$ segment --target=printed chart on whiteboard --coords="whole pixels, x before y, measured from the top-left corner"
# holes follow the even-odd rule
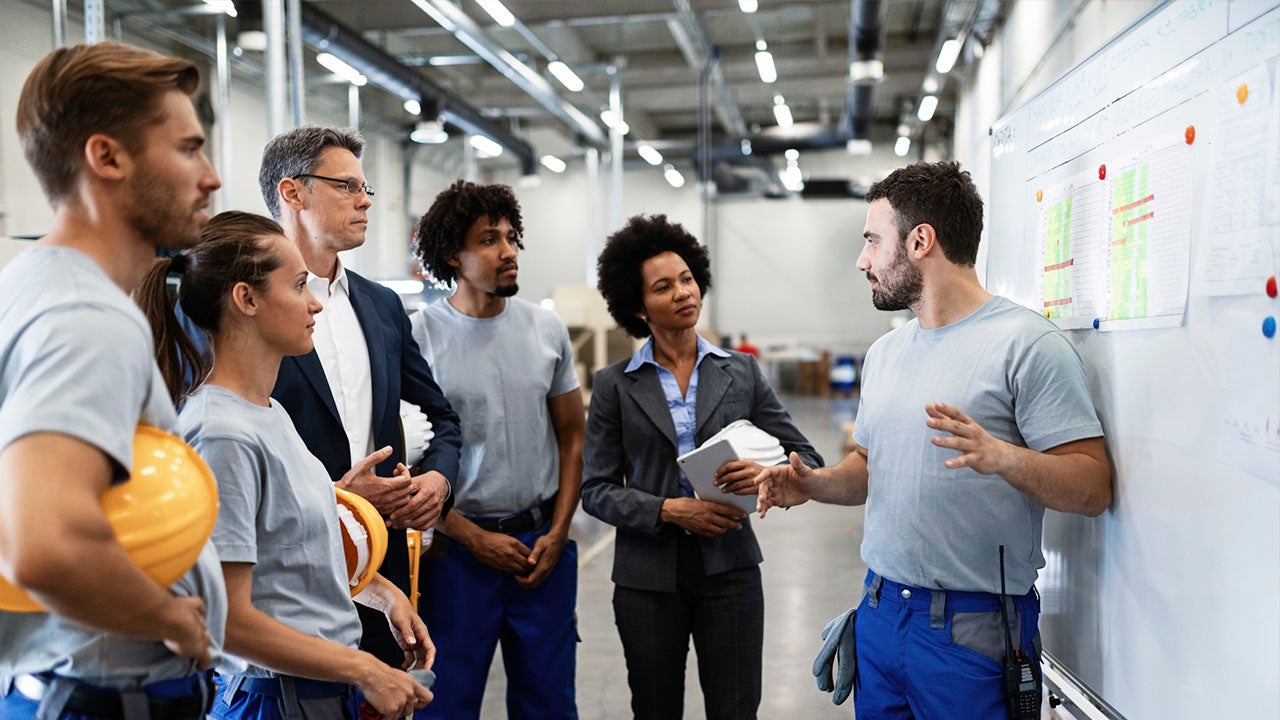
[[[1040,281],[1043,314],[1063,328],[1097,327],[1104,330],[1181,325],[1185,311],[1190,263],[1191,148],[1195,131],[1189,126],[1177,141],[1120,157],[1052,184],[1033,178],[1028,187],[1036,206],[1033,217],[1040,256],[1036,274]]]

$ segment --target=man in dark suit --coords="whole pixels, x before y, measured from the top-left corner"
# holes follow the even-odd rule
[[[360,164],[365,142],[355,130],[306,125],[276,137],[266,145],[258,182],[268,209],[298,247],[309,269],[308,288],[326,307],[316,318],[314,351],[284,360],[272,396],[285,407],[311,452],[320,459],[335,481],[359,459],[390,445],[394,452],[377,466],[377,476],[347,489],[367,498],[391,522],[387,554],[381,572],[409,594],[408,553],[404,529],[429,529],[451,505],[451,481],[457,474],[461,444],[460,424],[412,337],[407,316],[396,293],[343,267],[337,253],[363,245],[373,190],[365,183]],[[394,478],[395,465],[405,456],[398,418],[401,399],[419,406],[431,420],[435,435],[426,454],[409,481]],[[362,647],[397,667],[404,657],[383,616],[358,605],[364,628]]]

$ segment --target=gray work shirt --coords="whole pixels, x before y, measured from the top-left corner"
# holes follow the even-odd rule
[[[115,484],[124,481],[132,464],[132,440],[140,421],[174,433],[176,424],[173,407],[153,358],[151,329],[139,310],[88,255],[68,248],[37,245],[24,250],[0,272],[0,453],[26,434],[50,432],[73,437],[100,449],[116,465]],[[0,611],[0,677],[29,673],[50,672],[108,687],[126,687],[189,675],[197,671],[192,660],[175,656],[160,641],[100,632],[49,613],[16,613]],[[213,657],[219,658],[225,629],[226,597],[220,565],[212,545],[207,543],[194,567],[169,589],[176,594],[203,598]]]
[[[559,454],[547,401],[578,388],[568,331],[554,313],[515,297],[508,298],[503,312],[492,318],[473,318],[462,313],[444,299],[411,316],[413,334],[448,401],[460,417],[463,442],[459,474],[454,484],[455,508],[470,517],[502,517],[527,510],[552,497],[558,491]]]
[[[854,440],[868,451],[870,477],[862,555],[870,569],[896,582],[934,589],[999,592],[999,546],[1004,544],[1007,587],[1011,594],[1027,593],[1044,563],[1041,547],[1043,507],[997,475],[982,475],[969,468],[947,469],[943,462],[960,454],[931,444],[932,435],[951,436],[926,427],[925,405],[934,401],[955,405],[996,438],[1038,451],[1103,434],[1085,380],[1081,359],[1061,332],[1047,319],[1002,297],[994,297],[966,318],[940,328],[923,330],[916,319],[876,340],[866,357]]]
[[[220,507],[213,539],[223,562],[253,563],[251,598],[254,608],[302,633],[356,648],[361,636],[360,621],[350,594],[333,485],[319,460],[309,453],[285,410],[273,399],[269,408],[255,405],[221,386],[204,385],[188,398],[179,419],[183,436],[200,452],[213,470],[219,485]],[[218,669],[221,673],[264,677],[276,674],[228,654]]]

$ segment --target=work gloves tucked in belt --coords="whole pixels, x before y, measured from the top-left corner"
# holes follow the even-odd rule
[[[833,703],[839,705],[849,698],[857,678],[856,642],[854,625],[855,609],[851,608],[828,622],[822,632],[823,644],[814,661],[813,672],[820,690],[826,692],[834,691]],[[833,665],[839,665],[834,671],[833,681]]]

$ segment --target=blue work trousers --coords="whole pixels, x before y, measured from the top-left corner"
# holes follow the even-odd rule
[[[1002,666],[1006,648],[999,595],[978,592],[938,591],[898,584],[869,572],[867,578],[867,592],[857,610],[855,624],[859,681],[854,691],[857,720],[1007,720]],[[1040,655],[1038,633],[1039,599],[1033,590],[1024,595],[1010,597],[1009,619],[1013,644],[1028,654],[1039,673]]]
[[[160,681],[144,686],[140,690],[145,698],[157,700],[199,696],[201,684],[208,688],[208,677],[196,676]],[[36,717],[40,702],[27,697],[15,687],[11,687],[6,694],[0,696],[0,720],[31,720]],[[93,714],[84,714],[62,709],[53,716],[60,720],[100,720],[104,716]],[[130,710],[125,709],[125,720],[135,716]],[[108,688],[94,686],[97,690],[111,692]],[[153,716],[150,720],[160,720]],[[176,717],[168,720],[181,720]]]
[[[434,701],[414,715],[418,719],[467,720],[479,718],[486,683],[496,647],[501,643],[507,682],[507,717],[511,720],[561,720],[578,718],[575,693],[576,645],[577,545],[568,540],[553,571],[534,589],[521,588],[510,575],[483,564],[459,542],[452,541],[446,554],[423,564],[422,614],[436,646]],[[548,528],[517,533],[512,536],[531,549]]]

